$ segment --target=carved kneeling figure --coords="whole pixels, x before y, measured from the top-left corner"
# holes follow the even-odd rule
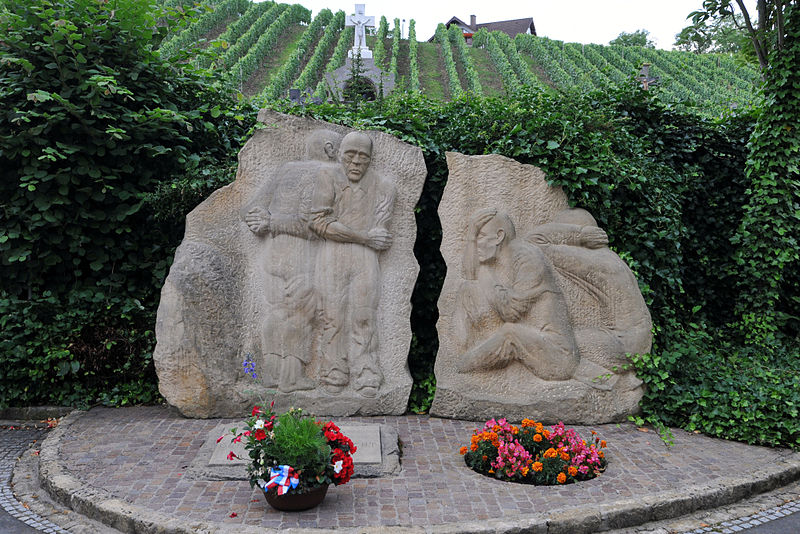
[[[503,368],[518,361],[543,380],[570,380],[579,364],[579,357],[564,298],[556,283],[550,262],[537,246],[516,238],[515,227],[508,215],[495,209],[484,209],[476,213],[470,221],[464,259],[465,281],[461,288],[456,320],[460,338],[466,340],[466,350],[458,365],[458,370],[463,373]]]

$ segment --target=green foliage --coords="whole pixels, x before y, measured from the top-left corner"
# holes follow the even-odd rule
[[[326,67],[326,72],[332,72],[344,65],[346,60],[347,54],[354,40],[354,27],[346,27],[340,36],[333,53]]]
[[[526,34],[518,34],[514,40],[518,53],[531,57],[558,89],[579,88],[585,91],[602,90],[611,85],[627,85],[633,77],[637,75],[643,63],[651,63],[650,73],[659,79],[658,90],[662,99],[680,105],[696,103],[700,112],[709,116],[719,117],[730,113],[731,109],[749,108],[757,103],[757,92],[754,85],[758,78],[757,71],[750,66],[739,64],[728,55],[716,54],[705,54],[701,55],[675,51],[665,51],[639,47],[587,45],[558,41]]]
[[[232,46],[228,48],[222,58],[222,62],[225,68],[231,69],[235,63],[241,59],[259,40],[263,36],[271,26],[289,7],[285,4],[263,3],[269,7],[266,11],[262,11],[260,15],[249,27],[244,34],[240,36]]]
[[[269,54],[273,53],[281,35],[291,23],[310,22],[310,11],[298,4],[294,4],[285,9],[268,27],[267,31],[259,36],[257,40],[244,56],[239,59],[230,69],[229,74],[242,85],[261,65]],[[244,36],[241,41],[246,41]],[[269,11],[267,15],[273,12]]]
[[[452,50],[448,35],[448,31],[444,24],[440,23],[437,27],[435,34],[435,40],[439,46],[443,57],[449,85],[450,94],[451,98],[455,99],[461,95],[463,91],[458,75],[457,69],[452,54]]]
[[[400,46],[401,34],[400,19],[395,17],[392,35],[392,54],[390,62],[390,73],[394,74],[395,80],[399,82],[400,79],[398,71],[398,61]]]
[[[708,23],[712,25],[732,23],[746,31],[746,35],[752,45],[744,49],[748,58],[752,55],[762,70],[766,70],[769,64],[769,56],[772,51],[780,51],[784,47],[785,22],[789,17],[788,12],[796,3],[779,0],[758,0],[756,4],[757,18],[750,14],[745,3],[731,0],[704,0],[702,8],[689,14],[694,26],[701,26]],[[740,25],[742,19],[744,24]]]
[[[317,15],[302,35],[295,49],[288,59],[272,77],[270,84],[262,91],[262,96],[267,99],[275,99],[284,97],[285,93],[296,77],[304,57],[313,50],[322,30],[333,18],[332,12],[328,9],[323,9]]]
[[[382,69],[385,65],[384,64],[386,59],[385,42],[388,32],[388,22],[385,16],[382,16],[379,23],[374,48],[373,57],[375,65]]]
[[[0,340],[0,405],[38,403],[82,405],[93,402],[152,402],[157,396],[151,355],[157,290],[166,274],[170,253],[180,236],[182,223],[163,224],[156,220],[147,199],[159,183],[180,175],[197,162],[227,158],[246,129],[236,117],[235,105],[197,72],[165,63],[151,47],[158,37],[154,30],[155,7],[145,2],[120,0],[110,5],[89,0],[66,0],[55,7],[47,0],[6,1],[0,31],[0,93],[6,106],[0,117],[0,163],[5,173],[0,188],[0,276],[4,281],[0,294],[2,333]]]
[[[655,43],[649,39],[649,31],[642,29],[631,32],[622,32],[614,39],[609,42],[610,45],[629,46],[633,46],[651,48],[655,48]]]
[[[415,20],[411,19],[409,23],[409,51],[410,73],[410,83],[409,87],[412,92],[420,92],[419,71],[418,44],[416,37]]]
[[[732,344],[730,339],[702,323],[690,323],[671,331],[669,342],[662,342],[665,348],[652,354],[635,356],[634,360],[640,377],[646,382],[647,390],[642,405],[645,412],[654,416],[653,420],[669,426],[678,426],[691,431],[699,431],[712,436],[743,441],[752,444],[785,446],[800,449],[800,419],[797,414],[800,403],[800,363],[797,358],[797,347],[776,347],[767,358],[762,352]]]
[[[503,81],[503,85],[510,94],[520,88],[520,82],[514,70],[508,60],[496,37],[497,34],[501,34],[503,32],[487,32],[484,39],[490,56],[495,66]]]
[[[341,31],[344,26],[345,20],[345,16],[344,12],[339,10],[327,26],[312,55],[296,82],[292,85],[304,91],[316,86],[316,82],[320,77],[325,60],[330,49],[334,42],[342,33]]]
[[[462,32],[460,28],[452,24],[448,30],[448,37],[452,46],[454,46],[458,52],[464,72],[465,79],[467,83],[468,90],[477,95],[482,95],[483,93],[480,82]]]
[[[513,40],[503,32],[497,31],[493,33],[495,40],[500,46],[505,54],[508,62],[513,69],[514,73],[520,82],[526,85],[541,85],[525,64],[520,55]]]
[[[201,38],[207,33],[218,27],[231,17],[245,12],[251,4],[250,0],[225,0],[200,17],[186,29],[162,44],[159,50],[162,56],[168,58],[176,53],[198,45]]]
[[[800,92],[800,8],[788,10],[783,48],[773,50],[769,56],[770,67],[765,74],[764,94],[766,101],[749,141],[750,153],[746,164],[747,201],[737,234],[731,241],[737,246],[735,267],[730,270],[738,276],[740,296],[737,300],[742,330],[752,333],[754,325],[759,332],[750,342],[768,344],[774,335],[784,334],[797,339],[800,334],[800,273],[800,162]]]
[[[264,13],[275,7],[275,2],[261,2],[259,3],[250,3],[246,11],[236,20],[228,26],[215,40],[223,50],[229,50],[245,32],[249,30]],[[212,64],[212,58],[204,55],[199,55],[195,60],[199,66],[208,67]]]
[[[290,411],[278,416],[275,422],[274,430],[275,434],[266,455],[275,458],[281,458],[285,465],[289,465],[299,472],[308,468],[324,465],[330,456],[330,448],[324,435],[320,430],[320,427],[314,418],[304,416],[303,412],[295,411]]]
[[[675,36],[676,40],[673,46],[679,50],[700,54],[712,52],[733,54],[741,52],[749,43],[747,35],[743,28],[745,23],[741,14],[737,14],[735,20],[733,17],[717,18],[705,20],[699,20],[684,28]]]

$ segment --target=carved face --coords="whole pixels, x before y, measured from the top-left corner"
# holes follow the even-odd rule
[[[350,181],[357,182],[361,179],[368,169],[371,159],[372,144],[369,138],[362,135],[356,136],[346,136],[341,148],[342,156],[341,158],[345,173]]]
[[[501,243],[504,237],[504,230],[498,226],[493,219],[481,227],[476,238],[476,252],[479,263],[485,263],[493,261],[496,257]]]

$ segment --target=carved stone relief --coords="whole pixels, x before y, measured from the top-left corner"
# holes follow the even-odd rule
[[[241,151],[236,182],[216,192],[188,216],[186,236],[176,255],[175,266],[166,281],[159,310],[155,358],[162,394],[185,415],[200,417],[238,416],[252,400],[251,392],[263,393],[277,389],[276,408],[303,407],[319,415],[392,414],[404,413],[411,384],[406,361],[410,339],[410,296],[418,269],[412,250],[416,229],[413,213],[426,173],[421,151],[379,132],[357,132],[335,125],[263,111],[258,118],[268,126],[256,133]],[[190,260],[184,253],[198,247],[200,242],[219,261]],[[258,386],[241,371],[244,358],[253,360],[261,377]],[[193,280],[207,278],[212,270],[221,287],[214,290]]]
[[[442,253],[447,265],[447,275],[439,302],[439,350],[435,366],[437,390],[431,414],[443,416],[480,419],[502,415],[513,420],[531,416],[537,420],[592,424],[620,420],[637,411],[643,387],[630,368],[627,354],[649,352],[651,340],[649,313],[630,269],[608,246],[608,237],[586,210],[570,208],[561,189],[548,186],[540,169],[497,155],[471,157],[448,152],[449,179],[439,208],[443,229]]]

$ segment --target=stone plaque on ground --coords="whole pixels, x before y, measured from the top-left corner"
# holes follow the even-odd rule
[[[284,411],[293,406],[323,416],[403,414],[412,383],[406,360],[410,344],[410,298],[419,268],[412,252],[417,230],[413,212],[427,172],[421,150],[384,133],[369,131],[358,132],[338,125],[261,110],[258,120],[266,126],[254,134],[239,154],[239,165],[235,182],[216,191],[187,216],[185,235],[163,288],[157,318],[155,360],[160,393],[186,417],[237,417],[249,413],[255,398],[275,392],[275,411]],[[244,372],[242,362],[253,361],[258,382]]]
[[[381,463],[381,450],[380,425],[375,424],[363,425],[352,425],[344,424],[338,425],[343,434],[352,440],[358,451],[352,455],[354,464],[372,464]],[[230,439],[231,435],[226,433],[225,438],[218,442],[208,462],[209,466],[247,465],[249,460],[243,441],[238,443],[232,443]],[[239,459],[228,460],[228,456],[232,451]],[[244,429],[244,424],[239,426]]]
[[[386,425],[354,423],[343,423],[337,425],[345,435],[349,437],[358,448],[353,457],[355,478],[369,478],[393,476],[400,472],[398,437],[396,430]],[[236,428],[240,431],[246,426],[242,423],[225,423],[217,426],[209,433],[195,460],[185,474],[191,478],[214,480],[234,480],[247,478],[246,467],[249,462],[249,458],[243,443],[232,443],[231,429]],[[230,451],[240,458],[228,459]]]
[[[652,321],[631,269],[608,247],[608,237],[586,210],[570,208],[562,188],[549,186],[541,169],[498,155],[475,156],[447,153],[449,176],[439,208],[443,232],[441,250],[448,270],[438,304],[440,316],[437,325],[440,343],[435,365],[437,387],[431,415],[482,420],[500,415],[514,421],[527,417],[550,423],[594,424],[623,420],[636,411],[644,389],[631,368],[628,355],[650,351]]]

